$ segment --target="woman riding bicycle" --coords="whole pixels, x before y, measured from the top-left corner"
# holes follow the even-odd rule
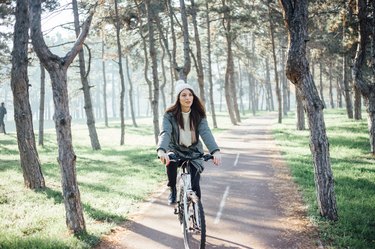
[[[167,109],[163,117],[162,129],[159,135],[159,141],[157,150],[158,156],[162,163],[166,164],[168,179],[168,185],[171,191],[168,200],[169,205],[176,203],[176,188],[177,168],[184,162],[171,162],[167,154],[168,152],[172,152],[181,157],[186,158],[192,158],[191,163],[194,167],[191,167],[191,177],[192,189],[200,199],[201,195],[199,182],[200,180],[200,174],[203,170],[203,159],[193,159],[198,158],[204,153],[202,144],[199,138],[201,137],[204,143],[213,157],[213,163],[218,166],[221,162],[220,150],[215,141],[207,122],[205,110],[199,99],[195,94],[191,85],[182,80],[176,81],[175,93],[177,98],[175,103]]]

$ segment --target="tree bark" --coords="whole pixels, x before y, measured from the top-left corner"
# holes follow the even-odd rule
[[[342,108],[343,107],[342,98],[342,94],[343,96],[342,92],[341,81],[340,77],[337,77],[336,84],[337,93],[337,97],[336,102],[337,100],[337,106],[338,108]]]
[[[21,0],[17,0],[16,5],[16,13],[15,11],[16,20],[14,28],[14,35],[12,57],[11,82],[11,86],[13,94],[14,116],[17,134],[17,140],[20,156],[20,162],[23,173],[24,183],[27,188],[34,189],[38,189],[45,188],[45,181],[42,173],[41,166],[36,146],[32,117],[32,112],[29,101],[29,90],[28,67],[28,32],[30,24],[28,16],[28,4]]]
[[[306,55],[306,42],[308,38],[307,23],[308,25],[308,0],[292,1],[294,0],[280,0],[283,10],[285,25],[288,31],[289,37],[289,46],[286,70],[286,74],[288,78],[302,93],[304,105],[308,118],[310,130],[310,148],[312,155],[314,166],[316,191],[317,195],[317,201],[320,213],[322,216],[334,221],[338,219],[333,176],[331,169],[328,138],[327,138],[323,113],[323,104],[319,97],[319,95],[310,72],[308,62]]]
[[[180,10],[182,23],[183,33],[183,45],[184,63],[183,67],[179,70],[179,79],[181,79],[185,81],[187,80],[187,76],[189,73],[191,69],[191,61],[189,53],[190,51],[189,33],[187,17],[186,10],[185,2],[184,0],[180,0]]]
[[[86,72],[85,60],[84,55],[84,51],[85,50],[81,49],[78,54],[79,58],[79,64],[80,74],[84,99],[84,108],[86,116],[86,123],[88,127],[90,140],[91,142],[91,146],[93,150],[100,150],[101,148],[96,129],[95,124],[95,119],[93,111],[91,96],[90,92],[90,88],[88,80],[88,75],[89,71]],[[78,38],[80,31],[79,15],[78,11],[77,0],[72,0],[72,4],[74,16],[74,24],[76,36]]]
[[[158,141],[158,136],[160,132],[159,123],[159,114],[158,110],[159,100],[159,82],[158,75],[157,54],[155,44],[154,29],[153,25],[154,17],[154,7],[151,2],[151,0],[146,0],[147,16],[147,20],[148,20],[147,24],[149,37],[149,51],[151,60],[151,64],[153,80],[153,89],[152,93],[153,93],[151,101],[151,105],[153,117],[153,123],[155,142],[157,145]]]
[[[276,92],[278,103],[278,123],[282,123],[282,100],[281,95],[280,84],[278,74],[277,63],[276,52],[274,34],[274,29],[271,10],[270,6],[270,2],[268,2],[268,9],[269,15],[268,20],[269,18],[269,24],[272,48],[272,53],[274,65],[274,71],[276,87]]]
[[[361,120],[362,118],[362,109],[361,111],[362,103],[362,95],[359,89],[356,85],[353,86],[354,92],[354,119],[357,120]]]
[[[366,106],[366,110],[368,114],[368,125],[370,145],[372,154],[375,155],[375,89],[375,85],[365,78],[362,71],[366,63],[366,49],[369,44],[370,46],[369,36],[370,38],[370,27],[375,23],[370,23],[368,16],[368,9],[369,7],[366,0],[357,0],[358,17],[359,27],[359,40],[352,70],[352,74],[354,81],[355,86],[360,90],[362,94],[365,99]],[[373,33],[372,39],[374,39],[372,42],[374,44],[375,36]],[[375,68],[372,68],[374,73],[375,72]],[[375,51],[372,51],[373,55],[374,56]],[[372,67],[375,67],[373,63]]]
[[[353,106],[352,101],[351,92],[348,79],[347,78],[347,59],[345,54],[344,53],[342,60],[343,58],[343,66],[342,70],[343,78],[344,94],[346,105],[347,115],[349,119],[353,119]]]
[[[266,110],[269,111],[274,111],[274,105],[272,89],[270,74],[270,70],[268,58],[265,59],[266,67],[266,81],[265,85],[266,103]]]
[[[69,110],[69,101],[67,85],[67,69],[82,48],[84,40],[87,36],[94,12],[91,12],[87,19],[82,26],[82,30],[80,35],[71,49],[64,57],[60,57],[54,54],[49,50],[44,41],[41,29],[41,0],[29,0],[30,8],[31,32],[32,43],[35,51],[41,62],[50,75],[53,93],[55,109],[54,117],[58,147],[58,161],[60,166],[62,179],[62,188],[66,213],[66,222],[69,230],[77,234],[86,230],[79,190],[76,175],[76,156],[73,149],[71,127],[71,118]]]
[[[329,65],[329,94],[330,104],[331,108],[335,108],[334,104],[333,93],[333,88],[332,77],[333,79],[332,70],[332,66],[334,65],[330,64]]]
[[[118,63],[119,69],[119,74],[121,83],[120,104],[120,111],[121,125],[120,123],[121,128],[121,132],[120,145],[124,145],[125,135],[125,125],[124,110],[125,100],[124,102],[125,96],[125,85],[123,69],[122,62],[122,50],[120,36],[120,32],[121,32],[119,16],[118,11],[118,0],[114,0],[115,6],[115,15],[116,19],[115,21],[116,35],[118,55],[119,59]]]
[[[326,106],[324,99],[324,94],[323,89],[324,91],[323,80],[323,69],[322,62],[319,62],[319,86],[320,96],[323,106],[324,109]]]
[[[136,122],[135,114],[134,110],[133,93],[133,83],[130,74],[129,65],[128,56],[125,57],[126,71],[129,84],[129,97],[130,109],[132,121],[134,127],[138,127],[137,123]]]
[[[167,5],[169,12],[168,11],[170,22],[171,32],[172,46],[172,50],[171,63],[173,66],[173,72],[174,78],[176,81],[179,77],[178,70],[177,71],[178,66],[176,61],[177,53],[177,47],[176,36],[174,28],[174,17],[173,19],[174,13],[173,8],[171,2],[171,0],[167,0]],[[171,103],[175,102],[174,101],[175,96],[174,95],[174,81],[172,78],[171,93]]]
[[[104,114],[105,126],[108,127],[109,127],[108,123],[108,119],[107,100],[107,77],[106,72],[105,53],[105,47],[104,36],[102,33],[102,63],[103,81],[103,98],[104,104],[103,108],[104,110]],[[102,31],[103,33],[105,32],[103,31]]]
[[[162,102],[161,104],[163,108],[162,109],[162,110],[166,110],[167,106],[165,93],[165,89],[167,81],[166,71],[165,64],[164,60],[165,62],[166,49],[163,44],[161,37],[162,35],[159,36],[159,41],[162,52],[162,54],[160,59],[162,74],[162,82],[160,85],[160,91]],[[169,58],[169,61],[171,61],[171,58]],[[172,77],[170,78],[173,78],[173,76],[171,75]]]
[[[297,116],[296,129],[299,130],[305,130],[305,114],[303,106],[302,95],[299,88],[295,87],[296,99],[296,118]]]
[[[197,73],[200,96],[200,99],[203,105],[204,107],[206,102],[204,83],[204,71],[203,67],[202,58],[201,44],[199,34],[197,19],[197,8],[195,4],[194,0],[191,0],[191,6],[192,10],[191,12],[194,31],[194,35],[196,48],[197,66]]]
[[[233,38],[232,40],[231,20],[230,7],[226,4],[226,0],[222,0],[222,5],[224,10],[223,27],[224,27],[227,46],[227,66],[226,68],[224,88],[225,92],[225,97],[230,118],[233,125],[237,125],[237,122],[240,116],[236,114],[235,107],[235,102],[236,100],[234,96],[235,90],[235,86],[233,85],[234,81],[233,76],[234,78],[234,70],[233,55],[232,46]]]
[[[41,78],[40,96],[39,115],[39,132],[38,136],[39,136],[38,140],[38,144],[42,146],[43,146],[44,142],[44,116],[45,90],[45,69],[41,63],[40,64],[41,74],[40,78]]]
[[[289,83],[285,75],[283,73],[280,78],[281,78],[282,91],[283,107],[283,115],[286,117],[288,115],[288,111],[290,111],[290,90]],[[281,68],[284,69],[285,67],[285,52],[284,47],[282,47],[281,52]]]

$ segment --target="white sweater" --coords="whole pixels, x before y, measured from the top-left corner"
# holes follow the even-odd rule
[[[180,126],[180,139],[179,144],[188,147],[194,142],[193,139],[193,135],[196,135],[191,133],[193,133],[190,128],[190,112],[192,111],[190,111],[186,113],[182,112],[183,119],[184,123],[184,128],[183,130]]]

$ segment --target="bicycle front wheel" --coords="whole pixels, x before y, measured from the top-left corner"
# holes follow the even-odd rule
[[[205,217],[203,208],[202,204],[199,199],[193,202],[189,202],[187,212],[183,215],[187,215],[188,219],[183,219],[184,241],[185,249],[204,249],[206,240],[206,228]]]

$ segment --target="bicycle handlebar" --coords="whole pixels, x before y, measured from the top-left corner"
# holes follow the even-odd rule
[[[169,155],[168,156],[171,161],[176,161],[176,162],[178,161],[193,160],[202,158],[204,161],[212,160],[214,158],[213,155],[209,154],[205,154],[195,158],[184,158],[179,156],[172,152],[171,152],[167,154]]]

